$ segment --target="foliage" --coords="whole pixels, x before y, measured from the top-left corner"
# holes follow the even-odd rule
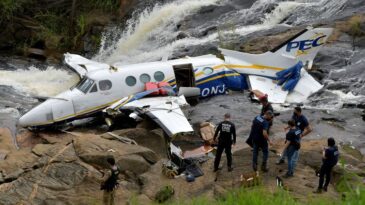
[[[349,29],[348,33],[352,36],[352,42],[353,50],[355,50],[355,44],[356,38],[360,37],[365,35],[365,30],[362,30],[361,26],[362,22],[363,24],[365,23],[362,16],[353,16],[349,21]]]
[[[89,0],[88,2],[95,8],[99,8],[108,11],[114,11],[118,9],[119,9],[120,5],[120,0]]]
[[[91,30],[93,25],[102,25],[107,23],[113,15],[117,15],[120,7],[120,0],[36,0],[0,0],[0,25],[2,29],[0,33],[10,34],[1,42],[14,42],[13,47],[14,51],[20,51],[19,48],[28,48],[39,42],[44,42],[47,49],[55,49],[60,51],[77,49],[82,48],[82,37]],[[100,34],[94,33],[91,34],[92,42],[100,43]],[[18,31],[26,31],[22,33]],[[20,35],[15,34],[18,32]]]
[[[25,8],[25,4],[31,2],[28,0],[1,0],[0,3],[0,22],[6,20],[10,20],[14,17],[17,12],[22,12]]]

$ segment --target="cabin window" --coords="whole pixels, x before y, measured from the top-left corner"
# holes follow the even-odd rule
[[[135,77],[133,76],[128,76],[125,81],[128,86],[134,86],[135,85],[137,81]]]
[[[92,80],[88,78],[84,77],[86,78],[83,78],[80,82],[76,87],[76,88],[84,93],[88,93],[87,92],[94,83],[94,80]]]
[[[205,67],[203,70],[203,73],[206,75],[212,74],[214,72],[213,68],[209,67]]]
[[[90,93],[97,92],[98,91],[96,82],[92,88],[91,87]]]
[[[148,74],[145,73],[145,74],[140,75],[140,80],[143,84],[144,83],[150,82],[151,78]]]
[[[165,76],[163,72],[159,71],[158,71],[154,73],[154,79],[158,82],[160,82],[164,80]]]
[[[112,86],[112,82],[109,80],[101,80],[99,83],[99,89],[102,91],[110,90]]]

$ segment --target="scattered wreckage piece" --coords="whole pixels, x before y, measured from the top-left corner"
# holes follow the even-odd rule
[[[215,126],[210,122],[204,122],[200,124],[200,133],[202,138],[205,142],[206,144],[210,145],[214,143]]]

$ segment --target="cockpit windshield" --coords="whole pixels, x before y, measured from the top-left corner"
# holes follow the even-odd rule
[[[92,80],[88,78],[84,77],[86,78],[84,78],[77,84],[75,88],[76,88],[84,93],[88,93],[87,92],[91,87],[94,83],[94,80]]]

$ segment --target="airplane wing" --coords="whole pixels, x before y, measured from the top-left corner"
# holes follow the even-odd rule
[[[124,105],[119,109],[133,110],[139,114],[144,114],[148,116],[153,120],[171,137],[177,134],[182,133],[190,133],[194,131],[192,127],[186,118],[180,107],[183,106],[188,105],[184,96],[182,95],[180,96],[156,97],[152,97],[144,98],[130,102]]]
[[[258,90],[268,95],[268,100],[273,103],[301,103],[305,101],[309,96],[318,91],[324,86],[319,83],[306,71],[302,68],[300,75],[300,77],[297,82],[294,88],[289,92],[288,90],[284,90],[282,86],[278,85],[277,82],[272,79],[264,77],[258,76],[249,76],[249,80],[252,90]]]
[[[103,63],[92,61],[83,57],[79,55],[67,53],[65,54],[64,55],[64,60],[67,65],[77,73],[80,77],[81,78],[89,72],[92,71],[104,69],[110,69],[111,67],[110,65]]]

